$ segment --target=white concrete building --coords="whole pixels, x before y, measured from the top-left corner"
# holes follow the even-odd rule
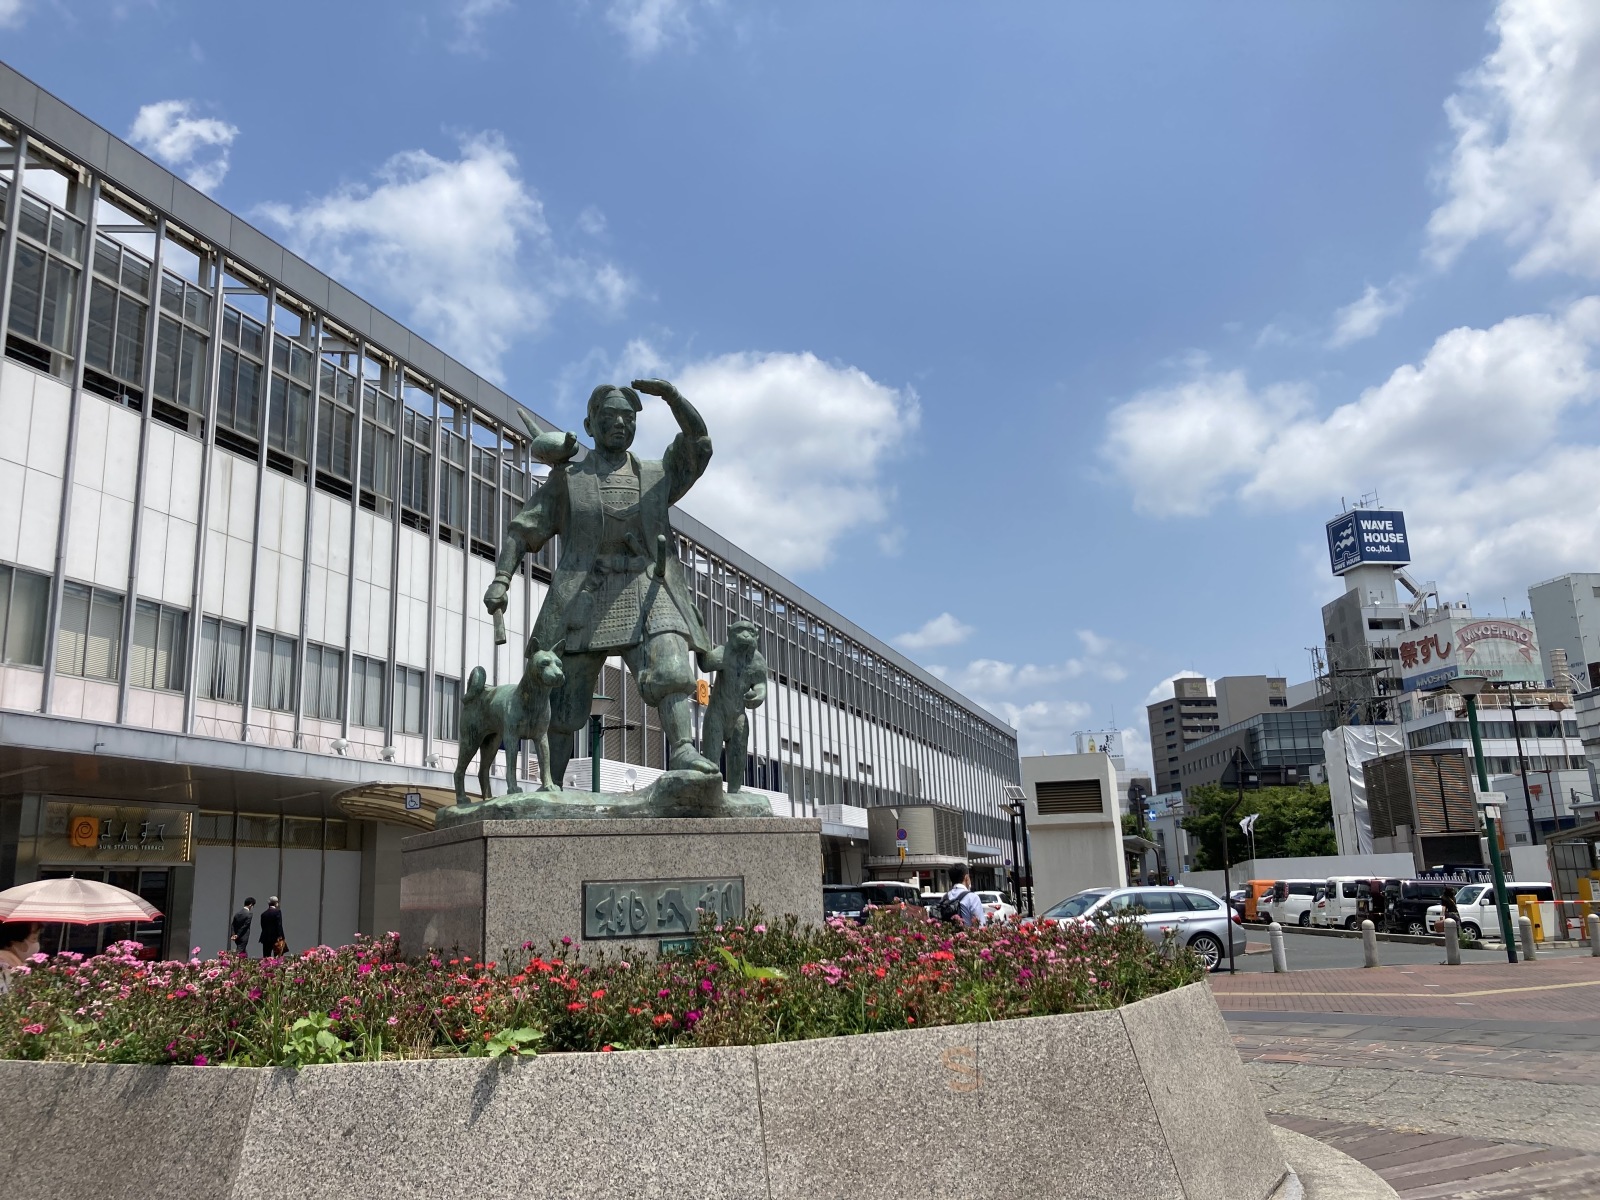
[[[1072,894],[1091,887],[1127,885],[1127,875],[1123,852],[1115,770],[1107,754],[1098,753],[1025,757],[1020,761],[1035,885],[1035,906],[1037,912]]]

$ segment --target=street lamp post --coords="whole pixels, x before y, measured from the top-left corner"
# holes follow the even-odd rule
[[[1528,776],[1527,761],[1520,732],[1520,723],[1518,717],[1518,708],[1514,693],[1507,691],[1507,695],[1510,705],[1520,776],[1524,789],[1525,809],[1529,827],[1529,837],[1532,844],[1539,844],[1540,840],[1536,829],[1532,797]]]
[[[1230,825],[1235,813],[1243,806],[1246,769],[1249,765],[1249,758],[1242,748],[1237,746],[1233,749],[1231,764],[1236,776],[1237,788],[1237,798],[1222,815],[1221,828],[1224,882],[1224,908],[1227,915],[1229,973],[1236,973],[1236,967],[1232,926],[1233,914],[1231,896],[1231,858],[1228,845],[1228,834]]]
[[[592,792],[598,794],[601,790],[601,761],[603,754],[603,719],[612,698],[600,693],[592,695],[589,728],[589,749],[590,747]]]
[[[1506,885],[1497,826],[1498,806],[1486,805],[1484,810],[1487,838],[1490,853],[1497,911],[1509,964],[1517,963],[1516,933],[1511,923],[1506,896]],[[1476,698],[1489,682],[1483,676],[1458,676],[1446,682],[1449,690],[1465,699],[1479,788],[1484,793],[1489,791],[1477,714]]]

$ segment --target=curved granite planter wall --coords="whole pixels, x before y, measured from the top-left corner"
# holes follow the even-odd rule
[[[0,1086],[10,1155],[4,1194],[17,1200],[87,1196],[243,1198],[559,1197],[577,1200],[823,1200],[881,1196],[1013,1200],[1267,1200],[1287,1173],[1207,986],[1199,984],[1118,1010],[743,1048],[545,1056],[523,1061],[462,1059],[268,1070],[93,1066],[0,1062]]]

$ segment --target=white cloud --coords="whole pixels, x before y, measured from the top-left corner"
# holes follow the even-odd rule
[[[0,0],[0,28],[16,28],[21,26],[25,21],[30,0]]]
[[[632,56],[641,59],[652,57],[674,42],[686,43],[692,40],[693,29],[690,17],[693,0],[612,0],[605,11],[606,20],[624,39]]]
[[[1205,679],[1209,693],[1213,682],[1210,678],[1197,671],[1185,669],[1168,676],[1152,687],[1143,702],[1145,706],[1172,699],[1174,695],[1172,684],[1177,680],[1191,678]]]
[[[973,627],[965,624],[947,611],[929,620],[916,630],[903,633],[891,638],[892,643],[904,650],[911,652],[955,645],[967,640],[974,631]]]
[[[1525,586],[1529,580],[1594,562],[1595,518],[1586,472],[1600,459],[1600,445],[1570,443],[1567,428],[1574,412],[1600,396],[1600,297],[1587,297],[1557,313],[1511,317],[1487,329],[1457,328],[1439,337],[1420,362],[1399,367],[1383,382],[1324,415],[1285,405],[1280,389],[1252,390],[1238,371],[1224,376],[1204,373],[1178,387],[1136,398],[1111,413],[1104,452],[1133,488],[1138,507],[1162,515],[1197,515],[1208,511],[1225,497],[1275,506],[1325,503],[1378,488],[1386,501],[1406,510],[1412,538],[1442,582],[1463,591]],[[1241,431],[1238,447],[1207,440],[1225,420]],[[1197,485],[1186,492],[1177,476],[1192,463]]]
[[[128,140],[136,147],[179,173],[200,191],[209,193],[221,184],[229,168],[229,150],[239,132],[238,128],[220,119],[194,115],[194,103],[188,100],[167,100],[142,106],[128,132]],[[6,0],[0,0],[0,24],[4,23]]]
[[[450,49],[460,52],[480,52],[483,48],[481,37],[486,21],[512,8],[511,0],[449,0],[448,6],[456,25],[456,37]]]
[[[1146,390],[1111,411],[1102,455],[1133,485],[1135,508],[1152,515],[1189,516],[1205,514],[1221,499],[1230,483],[1257,461],[1283,425],[1301,415],[1308,405],[1308,390],[1298,385],[1272,387],[1259,391],[1250,388],[1242,371],[1212,372],[1201,363],[1189,380],[1169,387]]]
[[[1056,663],[1019,664],[984,658],[972,660],[962,667],[929,666],[929,671],[984,707],[1008,720],[1019,731],[1019,746],[1023,754],[1068,753],[1076,749],[1071,735],[1082,728],[1095,710],[1094,704],[1062,693],[1064,684],[1077,680],[1079,686],[1121,682],[1128,674],[1116,657],[1117,644],[1090,630],[1077,630],[1076,635],[1083,653]]]
[[[1403,311],[1410,299],[1410,283],[1403,279],[1395,279],[1382,288],[1368,284],[1360,298],[1335,313],[1335,327],[1328,343],[1331,348],[1339,348],[1375,335],[1387,320]]]
[[[686,509],[738,544],[751,548],[779,571],[799,572],[825,565],[838,541],[848,533],[882,524],[889,515],[893,492],[885,467],[916,432],[921,415],[915,391],[881,383],[854,366],[826,362],[809,353],[749,352],[722,355],[673,367],[644,342],[634,341],[612,367],[612,382],[625,382],[636,375],[663,375],[677,384],[706,419],[716,448],[710,467],[683,502]],[[643,454],[659,454],[677,430],[665,404],[646,396],[636,445]]]
[[[1456,142],[1439,180],[1447,198],[1431,216],[1428,227],[1430,256],[1437,265],[1448,265],[1465,245],[1485,235],[1498,235],[1522,254],[1514,269],[1524,276],[1555,270],[1600,278],[1600,70],[1600,3],[1502,0],[1491,23],[1499,36],[1498,45],[1445,104]]]
[[[536,193],[520,176],[518,161],[497,134],[487,133],[463,138],[456,159],[442,159],[420,149],[396,154],[378,169],[373,184],[350,185],[296,207],[285,204],[263,205],[261,216],[281,229],[288,245],[353,288],[401,310],[399,314],[467,364],[498,380],[502,359],[516,339],[541,332],[561,303],[579,299],[607,312],[620,311],[634,291],[634,282],[616,265],[569,253],[554,240]]]

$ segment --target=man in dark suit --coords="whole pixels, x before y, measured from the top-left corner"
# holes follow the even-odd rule
[[[246,897],[242,905],[232,917],[230,943],[233,950],[242,955],[248,956],[248,942],[253,919],[253,908],[256,902],[255,897]]]
[[[269,897],[267,906],[261,915],[259,939],[264,957],[285,954],[283,914],[277,896]]]

